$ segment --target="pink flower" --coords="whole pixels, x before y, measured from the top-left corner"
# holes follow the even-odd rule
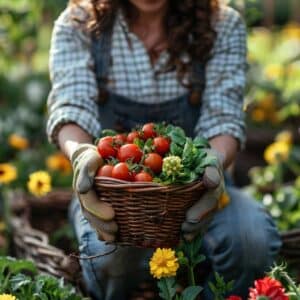
[[[265,277],[265,278],[257,280],[254,283],[254,288],[250,288],[249,291],[249,300],[257,300],[260,296],[264,296],[266,297],[270,300],[289,300],[289,297],[285,294],[285,290],[282,285],[278,280],[269,277]]]

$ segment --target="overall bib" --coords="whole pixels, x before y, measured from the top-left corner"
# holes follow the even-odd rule
[[[205,267],[209,266],[207,280],[203,283],[204,287],[201,299],[209,300],[214,299],[208,287],[208,281],[213,279],[213,272],[217,272],[224,276],[226,280],[236,279],[232,293],[246,297],[248,290],[254,279],[262,275],[272,263],[281,245],[280,238],[271,218],[259,204],[242,193],[234,187],[226,187],[231,199],[229,206],[215,214],[203,238],[203,252],[207,258]],[[194,127],[198,119],[200,110],[200,96],[204,88],[205,78],[205,68],[201,65],[196,63],[193,72],[192,93],[160,104],[141,104],[127,98],[108,91],[105,80],[110,66],[110,47],[111,36],[110,32],[103,32],[99,39],[95,39],[93,43],[93,54],[95,62],[95,70],[99,87],[99,109],[102,128],[116,129],[120,131],[128,131],[137,125],[149,122],[159,122],[164,121],[181,126],[189,136],[194,136]],[[96,300],[127,300],[128,291],[132,290],[141,282],[151,279],[148,265],[153,249],[139,249],[131,247],[123,247],[109,255],[88,260],[80,260],[86,285],[89,292]],[[111,251],[115,247],[98,240],[96,233],[82,214],[78,199],[74,199],[70,208],[70,217],[74,227],[79,244],[79,249],[82,256],[90,256]]]

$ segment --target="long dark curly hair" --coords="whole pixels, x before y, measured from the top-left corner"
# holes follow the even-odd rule
[[[167,33],[167,49],[170,55],[170,58],[165,69],[167,70],[176,68],[178,79],[182,82],[185,74],[190,71],[193,63],[197,62],[204,63],[209,59],[210,55],[216,36],[212,23],[212,20],[220,5],[220,0],[169,0],[169,8],[165,20],[165,29]],[[134,19],[134,8],[129,0],[70,0],[69,5],[73,8],[79,7],[87,12],[87,17],[85,21],[80,23],[87,30],[95,34],[99,34],[108,27],[112,26],[115,16],[116,11],[121,8],[130,22]],[[184,62],[179,57],[185,52],[190,59]],[[72,17],[76,22],[76,13]]]

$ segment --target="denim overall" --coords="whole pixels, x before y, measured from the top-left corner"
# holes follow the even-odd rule
[[[213,280],[213,272],[218,272],[227,280],[236,280],[232,293],[246,298],[248,287],[270,267],[281,245],[280,238],[271,218],[259,204],[232,186],[226,186],[231,199],[230,204],[222,210],[217,212],[213,218],[203,238],[203,253],[207,256],[206,264],[202,266],[208,270],[201,299],[210,300],[214,298],[208,287],[208,282]],[[199,115],[199,101],[195,101],[195,95],[187,95],[166,102],[162,104],[140,104],[119,95],[114,94],[106,90],[106,78],[110,64],[110,45],[111,33],[102,33],[101,37],[93,42],[93,51],[100,94],[99,106],[101,127],[127,131],[139,124],[150,122],[164,121],[179,125],[184,128],[188,135],[193,136],[193,130]],[[92,259],[80,260],[86,285],[89,292],[96,300],[120,300],[127,299],[128,292],[136,287],[139,283],[150,279],[148,263],[153,251],[152,249],[140,249],[129,247],[120,247],[113,253],[105,256]],[[70,216],[78,239],[81,256],[90,256],[109,252],[115,247],[98,240],[96,233],[82,214],[78,199],[73,200],[70,210]],[[193,90],[199,97],[204,87],[204,68],[200,65],[196,65],[193,73],[194,81],[192,82]]]

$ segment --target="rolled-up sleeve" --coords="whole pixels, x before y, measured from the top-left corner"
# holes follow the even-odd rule
[[[245,126],[243,106],[247,64],[246,59],[247,50],[246,41],[246,29],[243,21],[238,13],[231,8],[225,8],[220,14],[215,28],[217,33],[217,38],[214,45],[212,56],[206,66],[206,86],[204,91],[199,119],[195,128],[195,134],[210,139],[216,136],[223,135],[229,135],[235,137],[240,143],[242,148],[245,142]]]
[[[50,142],[57,144],[57,137],[59,130],[64,124],[71,123],[75,123],[92,136],[97,137],[101,129],[97,100],[98,94],[96,77],[94,71],[94,64],[90,49],[91,40],[89,35],[78,29],[72,23],[69,18],[70,13],[67,8],[56,21],[54,27],[51,42],[49,67],[52,86],[47,102],[48,113],[47,126],[47,134]]]

